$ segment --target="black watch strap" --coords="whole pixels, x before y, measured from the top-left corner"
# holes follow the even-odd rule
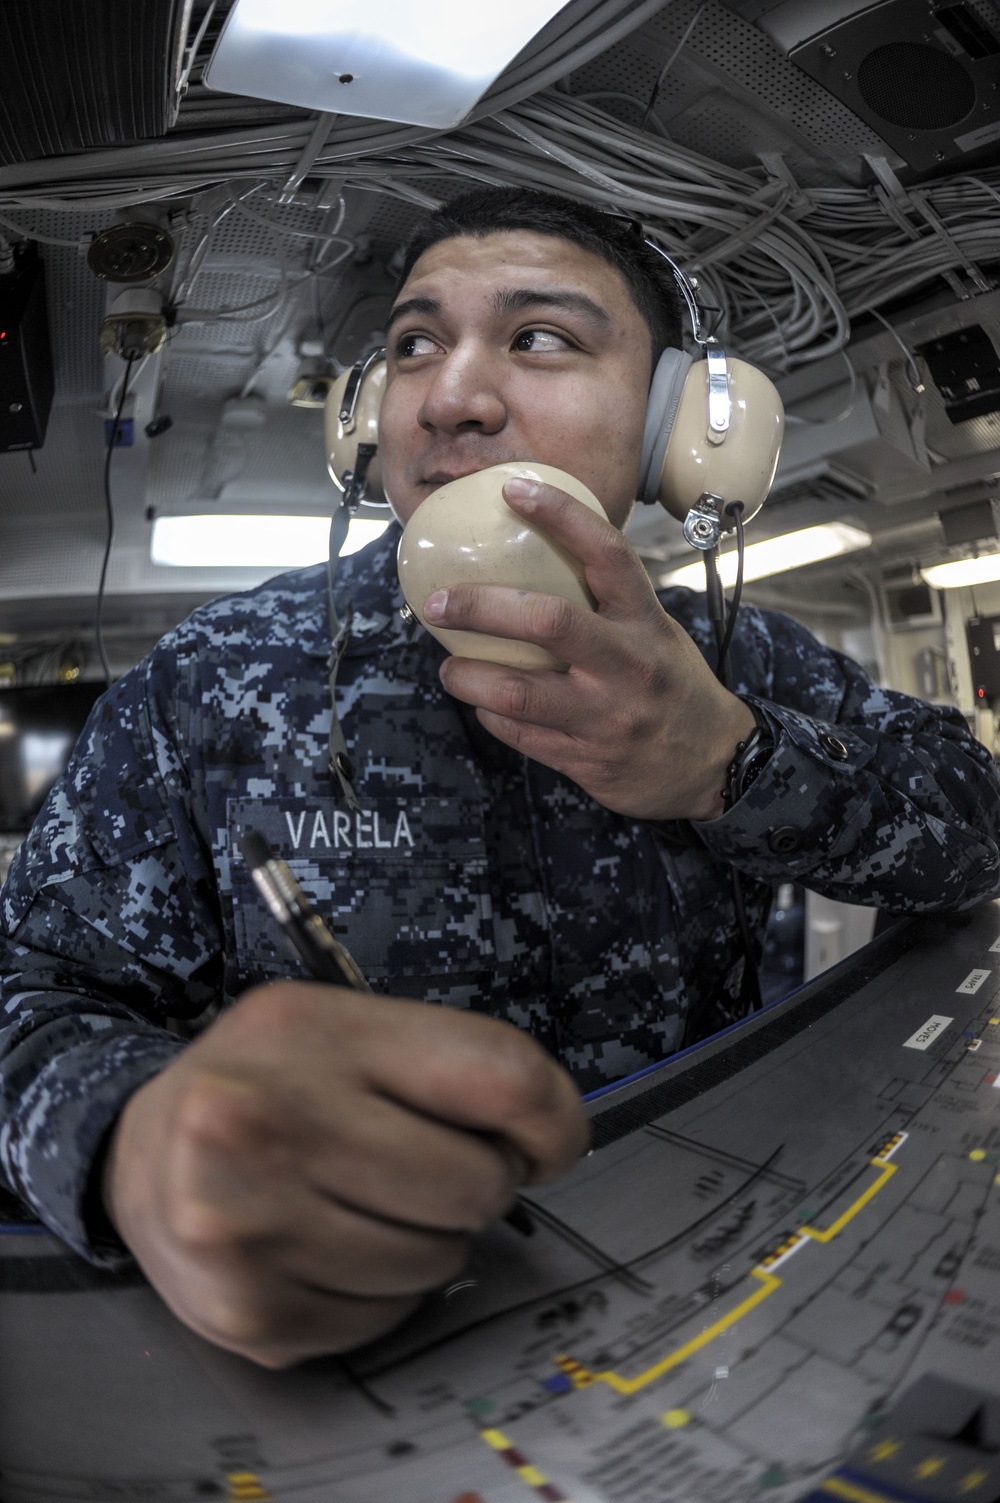
[[[727,769],[725,785],[722,791],[724,811],[728,812],[758,777],[770,759],[775,747],[774,736],[763,714],[755,704],[745,700],[754,717],[756,724],[749,736],[737,743],[734,755]]]

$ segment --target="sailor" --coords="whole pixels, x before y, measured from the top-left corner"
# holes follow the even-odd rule
[[[5,891],[0,1056],[0,1170],[9,1187],[83,1256],[110,1267],[135,1259],[175,1314],[210,1341],[276,1368],[384,1333],[462,1266],[469,1237],[508,1207],[516,1190],[566,1171],[587,1144],[578,1093],[661,1059],[736,1004],[744,968],[730,873],[741,871],[749,926],[760,938],[772,887],[794,879],[835,897],[909,913],[970,906],[997,893],[999,803],[995,766],[958,714],[884,689],[788,619],[745,608],[731,648],[731,690],[714,675],[714,639],[702,598],[680,589],[658,596],[622,531],[635,497],[651,372],[661,349],[681,343],[675,291],[662,263],[620,219],[541,194],[484,189],[444,207],[417,237],[391,314],[379,457],[385,488],[401,523],[447,482],[508,460],[552,463],[591,488],[606,518],[550,485],[507,484],[506,503],[582,564],[595,610],[511,587],[457,584],[424,603],[429,622],[545,647],[568,668],[530,671],[453,655],[400,619],[395,529],[338,568],[335,606],[344,628],[335,695],[352,800],[328,769],[330,632],[324,567],[297,572],[196,611],[101,700],[70,764],[17,855]],[[311,983],[290,957],[239,856],[239,838],[251,827],[264,833],[372,980],[375,998]],[[757,750],[752,780],[731,771],[750,740]]]

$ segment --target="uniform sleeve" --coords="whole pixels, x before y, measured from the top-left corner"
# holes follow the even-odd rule
[[[1000,888],[1000,781],[991,753],[972,736],[960,712],[876,686],[854,661],[824,646],[790,618],[750,609],[734,655],[734,688],[760,706],[775,732],[776,750],[764,771],[728,814],[693,826],[711,853],[769,884],[794,880],[829,897],[905,913],[965,908],[995,896]]]
[[[152,660],[127,675],[96,705],[66,773],[53,790],[12,864],[0,905],[0,1175],[59,1236],[92,1261],[113,1264],[125,1256],[120,1244],[102,1236],[102,1215],[91,1213],[88,1191],[91,1171],[109,1130],[128,1097],[185,1047],[186,1029],[219,998],[221,957],[217,904],[208,861],[191,819],[191,799],[170,705],[171,684],[161,665]]]

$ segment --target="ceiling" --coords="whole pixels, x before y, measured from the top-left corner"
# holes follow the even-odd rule
[[[0,454],[0,627],[10,653],[73,639],[86,672],[95,666],[89,634],[107,534],[104,428],[120,397],[124,361],[99,353],[99,328],[121,286],[96,277],[86,258],[92,239],[116,223],[154,222],[174,243],[171,264],[147,286],[171,324],[163,348],[134,368],[128,407],[134,442],[110,456],[115,542],[108,571],[106,613],[114,660],[126,662],[198,600],[261,577],[260,571],[165,569],[149,562],[151,517],[187,511],[277,509],[326,515],[336,496],[324,466],[321,410],[289,403],[298,376],[336,372],[378,342],[401,249],[422,211],[475,180],[545,185],[636,215],[697,280],[702,301],[722,308],[721,338],[776,378],[790,419],[775,491],[753,527],[756,537],[835,517],[861,523],[874,537],[862,566],[872,577],[950,556],[938,516],[988,496],[1000,470],[1000,410],[953,422],[920,348],[978,325],[1000,352],[1000,13],[989,1],[853,0],[573,0],[500,79],[462,127],[445,133],[212,93],[201,78],[231,4],[153,0],[123,9],[119,0],[8,0],[0,12],[0,39],[18,80],[0,105],[0,238],[36,241],[43,261],[56,391],[42,448]],[[629,532],[655,573],[686,551],[677,523],[646,507]],[[809,593],[836,604],[843,571],[813,567]]]

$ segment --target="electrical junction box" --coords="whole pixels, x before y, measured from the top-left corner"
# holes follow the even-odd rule
[[[987,332],[979,324],[971,324],[915,347],[915,352],[926,360],[931,376],[943,399],[946,415],[953,424],[1000,410],[1000,358]]]
[[[989,704],[1000,697],[1000,618],[980,618],[975,617],[967,619],[966,630],[976,705]]]
[[[1000,509],[995,499],[991,497],[955,507],[937,514],[944,538],[949,547],[990,541],[991,546],[1000,536]]]
[[[880,584],[884,620],[889,630],[894,632],[942,625],[943,617],[940,601],[941,592],[933,590],[910,567],[896,571],[888,570],[883,574]]]
[[[23,242],[14,248],[14,270],[0,276],[0,453],[41,448],[43,444],[54,391],[53,365],[46,307],[44,269],[34,244]]]

